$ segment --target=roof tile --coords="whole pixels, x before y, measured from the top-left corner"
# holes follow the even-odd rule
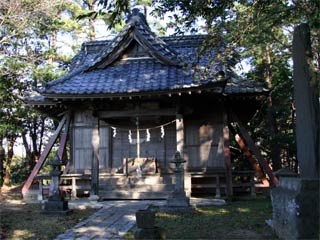
[[[117,35],[113,41],[93,41],[84,44],[80,52],[74,59],[71,65],[71,71],[63,77],[48,83],[42,91],[46,96],[55,95],[110,94],[117,94],[140,93],[154,91],[169,91],[180,89],[181,90],[192,87],[205,87],[209,84],[220,82],[214,75],[225,67],[220,63],[216,63],[212,65],[208,75],[202,78],[203,72],[209,63],[209,57],[205,55],[198,57],[199,47],[205,36],[196,36],[168,37],[160,38],[155,35],[145,23],[146,22],[134,16],[133,20],[129,21],[122,31]],[[112,55],[122,54],[123,50],[120,46],[130,40],[132,32],[137,41],[148,45],[147,50],[154,57],[150,59],[140,58],[124,60],[113,59]],[[261,84],[246,80],[246,81],[235,78],[233,73],[225,77],[229,80],[226,85],[224,91],[227,94],[262,93],[268,91]],[[199,66],[197,72],[192,66]],[[207,55],[215,55],[214,50]],[[185,67],[181,67],[182,61]]]

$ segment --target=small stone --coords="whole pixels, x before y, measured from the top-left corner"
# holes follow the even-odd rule
[[[98,201],[99,200],[99,196],[97,195],[89,195],[91,196],[87,199],[90,201]]]

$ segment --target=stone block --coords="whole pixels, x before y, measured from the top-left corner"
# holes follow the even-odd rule
[[[289,178],[284,177],[280,179],[280,185],[271,190],[271,197],[273,209],[273,216],[272,225],[277,235],[283,239],[319,239],[319,179],[311,179]]]
[[[184,198],[168,198],[167,201],[167,206],[170,207],[190,207],[190,199],[186,197]]]
[[[165,240],[166,238],[166,234],[164,229],[157,227],[153,227],[155,228],[147,229],[138,229],[135,231],[134,238],[137,239],[144,239],[148,240],[155,239]]]
[[[138,210],[136,213],[136,221],[138,228],[145,229],[150,229],[154,228],[155,220],[155,213],[149,210]]]
[[[48,214],[66,214],[70,212],[71,211],[68,207],[68,202],[64,200],[60,201],[48,201],[44,202],[43,213]]]

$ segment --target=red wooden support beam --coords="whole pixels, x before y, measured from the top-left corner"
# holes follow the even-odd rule
[[[268,187],[269,186],[269,182],[264,173],[253,157],[251,153],[247,147],[246,146],[242,138],[237,134],[235,134],[235,139],[237,142],[240,148],[243,152],[243,153],[248,160],[254,170],[258,173],[261,180],[264,186]]]
[[[278,185],[279,183],[279,181],[276,176],[275,177],[271,169],[264,158],[261,154],[258,148],[250,136],[248,132],[243,126],[242,124],[234,113],[230,113],[231,118],[236,122],[237,122],[239,129],[241,138],[243,138],[251,151],[252,151],[259,163],[259,164],[269,177],[270,181],[271,181],[271,185]]]
[[[236,131],[231,124],[229,124],[229,128],[235,136],[235,139],[243,153],[251,165],[254,170],[258,173],[261,180],[264,186],[268,187],[269,186],[269,182],[259,165],[253,157],[251,153],[245,144],[245,143],[241,137],[236,132]]]
[[[60,122],[59,125],[53,135],[50,139],[44,150],[35,166],[34,167],[26,182],[25,182],[23,187],[22,190],[22,195],[24,196],[29,189],[35,177],[38,173],[44,163],[52,148],[58,137],[65,122],[66,122],[67,116],[65,115]]]
[[[71,120],[71,116],[72,115],[68,114],[66,119],[66,123],[61,137],[59,145],[58,154],[59,159],[62,159],[63,157],[63,156],[65,149],[67,141],[69,128]]]

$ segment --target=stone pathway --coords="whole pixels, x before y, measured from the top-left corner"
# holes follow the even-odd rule
[[[120,239],[136,224],[135,213],[140,209],[146,209],[151,205],[162,207],[166,206],[166,201],[161,200],[157,201],[147,200],[149,201],[109,201],[101,202],[79,201],[69,201],[69,209],[92,207],[95,208],[100,208],[98,211],[85,220],[77,224],[70,230],[58,236],[55,240],[71,240],[75,239],[80,240],[86,240],[93,239],[97,240],[101,239]],[[225,204],[224,200],[218,199],[190,199],[191,205],[195,207],[211,205],[223,205]]]
[[[140,209],[145,209],[154,202],[152,201],[110,201],[112,202],[94,203],[82,203],[83,207],[86,204],[98,204],[94,207],[102,206],[102,208],[85,220],[81,222],[65,233],[59,235],[56,239],[57,240],[76,239],[80,240],[95,239],[121,239],[125,234],[128,231],[134,226],[136,221],[135,216],[135,212]],[[73,208],[75,207],[72,202],[69,208]],[[76,207],[81,207],[81,204]]]

